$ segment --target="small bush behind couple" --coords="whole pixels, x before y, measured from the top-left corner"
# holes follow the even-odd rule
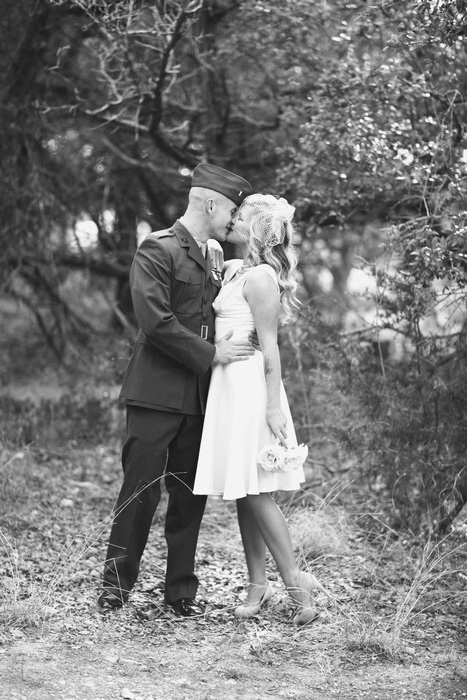
[[[298,256],[292,242],[294,209],[282,198],[252,193],[248,182],[223,169],[205,164],[195,169],[186,213],[171,229],[143,242],[135,257],[130,280],[136,315],[142,329],[121,390],[127,401],[128,436],[123,449],[124,479],[109,544],[101,606],[117,607],[125,602],[136,579],[152,516],[161,496],[158,480],[166,465],[166,484],[170,496],[165,523],[168,548],[165,600],[179,614],[187,617],[204,613],[195,599],[198,581],[194,573],[194,553],[207,495],[216,495],[235,501],[249,577],[247,600],[235,610],[237,617],[255,616],[272,595],[266,576],[266,548],[271,552],[290,597],[298,607],[293,623],[303,626],[317,617],[312,593],[319,585],[313,575],[298,568],[287,524],[272,495],[276,490],[296,491],[305,480],[303,468],[307,447],[298,445],[282,380],[277,335],[279,323],[291,318],[297,285],[294,276]],[[222,286],[199,248],[209,238],[242,246],[244,259],[225,262]],[[128,517],[118,508],[143,483],[150,494],[133,500]],[[255,329],[261,350],[254,350],[247,338]]]

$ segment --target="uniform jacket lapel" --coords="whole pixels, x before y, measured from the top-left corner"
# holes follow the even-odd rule
[[[193,237],[181,222],[177,220],[177,222],[173,225],[172,229],[178,239],[181,246],[187,249],[187,255],[197,262],[206,272],[208,268],[207,260],[203,256],[200,248]]]

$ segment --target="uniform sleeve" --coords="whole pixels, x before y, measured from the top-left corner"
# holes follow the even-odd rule
[[[171,309],[171,278],[174,267],[173,253],[159,239],[147,238],[141,244],[135,256],[130,273],[130,284],[133,304],[136,316],[141,329],[148,341],[160,350],[189,369],[199,374],[207,373],[215,354],[215,347],[210,343],[191,331],[180,323]]]

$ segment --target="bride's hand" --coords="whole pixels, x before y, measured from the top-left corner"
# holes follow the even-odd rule
[[[207,247],[212,267],[220,272],[222,272],[224,264],[224,255],[223,250],[220,244],[216,240],[212,239],[208,239],[207,243]]]
[[[287,440],[288,436],[287,429],[287,420],[281,408],[267,409],[267,422],[269,427],[276,438],[287,448]]]
[[[261,350],[259,340],[256,329],[254,329],[248,334],[248,339],[253,346],[255,350]]]

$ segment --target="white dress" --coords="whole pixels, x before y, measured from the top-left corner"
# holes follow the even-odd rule
[[[244,361],[238,361],[225,365],[214,364],[212,373],[196,476],[193,492],[197,494],[220,495],[226,500],[242,498],[247,495],[280,490],[296,490],[305,479],[302,467],[288,472],[270,472],[257,465],[257,456],[260,449],[276,440],[266,423],[266,384],[263,365],[263,354],[256,350],[254,355]],[[243,287],[248,276],[254,268],[235,276],[243,261],[235,261],[228,270],[227,278],[213,305],[216,313],[215,330],[217,340],[233,330],[232,340],[246,338],[254,327],[253,317],[249,306],[243,295]],[[284,388],[281,383],[281,407],[287,419],[288,446],[296,446],[297,442],[289,407]],[[276,273],[268,264],[262,264],[263,268],[277,281]]]

